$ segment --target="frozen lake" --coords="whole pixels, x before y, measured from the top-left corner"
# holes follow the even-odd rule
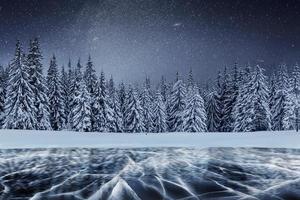
[[[241,199],[266,199],[285,200],[300,199],[300,149],[268,148],[181,148],[64,148],[16,149],[0,150],[0,200],[7,200],[107,200],[133,200],[138,199],[149,200],[172,199],[189,200],[224,199],[228,200]]]

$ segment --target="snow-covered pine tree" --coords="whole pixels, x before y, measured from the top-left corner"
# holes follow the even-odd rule
[[[5,117],[3,125],[3,128],[8,129],[29,129],[31,130],[36,128],[36,124],[37,122],[35,116],[34,99],[33,92],[30,85],[29,80],[28,69],[25,55],[23,54],[20,42],[18,40],[16,46],[15,56],[12,62],[9,67],[9,74],[8,87],[5,102]]]
[[[171,114],[171,97],[170,99],[171,95],[173,86],[174,83],[170,82],[167,85],[166,83],[167,87],[166,99],[165,103],[166,107],[167,125],[167,129],[169,133],[171,130],[171,122],[169,121]]]
[[[153,120],[153,132],[159,133],[160,132],[166,132],[168,127],[167,126],[167,119],[165,101],[164,103],[163,97],[161,93],[162,92],[158,90],[155,97],[152,112],[153,110],[153,116],[152,114]]]
[[[144,132],[143,115],[142,108],[139,101],[138,94],[137,90],[134,90],[130,85],[129,88],[126,102],[125,121],[126,132],[132,133],[139,132]]]
[[[252,74],[253,70],[250,64],[251,63],[247,63],[247,64],[244,70],[242,71],[241,72],[242,82],[243,80],[245,84],[246,83],[252,78]]]
[[[48,103],[47,91],[46,80],[43,75],[42,56],[39,45],[39,41],[36,37],[33,41],[30,41],[29,52],[27,56],[28,71],[29,77],[29,82],[31,86],[33,93],[34,99],[35,113],[34,113],[37,122],[36,127],[37,130],[47,130],[51,129],[50,118]]]
[[[119,101],[114,84],[113,78],[111,75],[111,77],[108,84],[108,104],[112,111],[111,126],[109,127],[109,131],[112,132],[123,132],[123,123],[122,116],[120,110],[120,106]]]
[[[74,90],[74,86],[76,79],[75,75],[75,71],[76,71],[72,66],[71,60],[69,58],[68,65],[68,70],[67,74],[69,75],[67,77],[68,87],[69,85],[68,89],[69,105],[69,113],[71,109],[70,107],[72,102],[72,98]]]
[[[6,90],[7,82],[6,84],[7,79],[6,75],[6,71],[3,66],[0,65],[0,128],[2,125],[3,121],[5,117],[5,102]]]
[[[72,73],[71,71],[71,76],[73,73],[73,76],[74,80],[69,80],[73,83],[71,87],[72,87],[71,90],[70,107],[69,105],[70,110],[68,118],[69,124],[69,128],[73,130],[76,130],[75,113],[76,110],[74,109],[80,107],[81,102],[80,101],[82,93],[82,89],[83,85],[82,83],[83,79],[82,70],[81,72],[82,67],[80,61],[80,59],[79,58],[75,69]],[[69,77],[72,78],[72,76]]]
[[[296,63],[293,69],[290,82],[291,88],[291,93],[294,109],[295,110],[296,108],[300,108],[300,68],[298,64],[299,63]]]
[[[221,121],[219,129],[220,132],[224,132],[229,131],[231,125],[230,122],[231,124],[230,118],[231,120],[229,104],[230,104],[232,90],[231,89],[229,74],[227,73],[227,69],[225,66],[224,70],[223,77],[219,74],[218,83],[218,91],[217,89],[219,96],[219,107],[221,107]],[[221,82],[221,76],[223,80]]]
[[[160,89],[163,101],[166,102],[167,98],[167,89],[166,80],[164,76],[161,77],[160,85]]]
[[[192,69],[191,68],[188,75],[187,86],[187,92],[189,92],[189,91],[194,89],[194,81]]]
[[[223,103],[224,91],[224,86],[221,79],[222,79],[221,73],[219,71],[216,81],[216,87],[210,92],[212,93],[207,94],[206,99],[206,103],[207,123],[207,128],[209,132],[217,132],[222,131],[221,123],[222,121],[223,115],[224,101]]]
[[[99,89],[98,86],[99,86],[98,83],[96,72],[90,55],[89,54],[87,65],[86,63],[86,68],[83,77],[86,83],[88,92],[90,93],[91,99],[91,107],[92,111],[91,120],[92,126],[93,128],[96,122],[96,118],[94,117],[95,112],[97,112],[96,106],[97,107],[98,107],[97,103],[98,104],[96,95]]]
[[[168,122],[170,129],[171,132],[182,132],[183,130],[183,117],[185,106],[186,106],[185,101],[186,89],[184,84],[182,80],[180,80],[178,74],[176,77],[176,81],[177,80],[173,86],[172,92],[171,93],[169,102],[170,108],[170,114],[168,118]]]
[[[152,106],[153,99],[151,93],[150,79],[148,78],[147,77],[142,91],[140,96],[140,100],[143,113],[143,123],[145,127],[144,130],[146,132],[152,132],[153,128],[153,120],[152,122],[153,116],[152,117],[153,113],[152,110],[153,104]]]
[[[109,106],[108,97],[107,93],[106,84],[105,75],[103,71],[101,71],[99,83],[100,93],[100,97],[99,101],[100,107],[100,113],[102,113],[102,115],[100,117],[100,123],[101,121],[100,127],[100,131],[110,131],[112,123],[112,112],[110,107]]]
[[[78,85],[78,92],[76,89],[74,97],[74,103],[72,107],[72,129],[76,131],[85,132],[87,132],[92,131],[91,118],[91,104],[90,102],[91,98],[87,88],[86,83],[83,79],[78,79],[79,82],[75,85]],[[77,76],[81,76],[79,75],[77,74]]]
[[[219,129],[221,119],[220,118],[220,110],[218,102],[217,104],[218,98],[219,100],[218,93],[215,91],[214,91],[207,95],[206,114],[207,112],[207,123],[206,121],[208,131],[211,132],[217,132]]]
[[[269,81],[269,106],[271,114],[271,128],[273,131],[276,123],[273,121],[274,111],[275,111],[277,96],[276,98],[277,88],[277,77],[275,73],[274,73],[270,76]]]
[[[62,89],[59,72],[57,67],[56,58],[54,54],[50,62],[50,66],[48,70],[47,79],[47,83],[48,89],[47,94],[49,101],[49,102],[50,123],[53,130],[62,130],[65,126],[66,117],[64,111],[64,103],[62,93]]]
[[[235,63],[232,76],[231,76],[227,73],[225,68],[224,74],[223,89],[222,97],[223,109],[222,114],[221,127],[222,131],[227,132],[231,132],[233,129],[234,123],[233,108],[236,102],[236,100],[238,93],[239,73],[237,68],[237,64]]]
[[[264,71],[261,67],[257,65],[254,70],[251,74],[251,79],[244,85],[240,88],[239,93],[235,107],[234,106],[235,122],[234,131],[238,132],[255,131],[261,131],[270,130],[271,126],[270,120],[271,114],[270,115],[268,96],[269,98],[269,91],[266,82],[266,78],[262,71]]]
[[[107,91],[106,86],[105,76],[103,71],[101,71],[101,73],[98,84],[95,97],[97,98],[93,101],[95,101],[93,104],[92,111],[94,119],[93,130],[103,132],[107,131],[111,131],[113,126],[113,120],[112,122],[113,116],[113,111],[110,106],[109,104]]]
[[[84,79],[86,83],[88,91],[91,95],[94,95],[95,91],[97,87],[97,77],[96,72],[94,68],[93,63],[91,59],[91,56],[88,57],[88,63],[87,61],[86,68],[84,74]]]
[[[70,101],[72,98],[72,96],[69,96],[70,87],[69,83],[68,74],[65,70],[65,68],[66,67],[62,66],[60,77],[61,84],[62,88],[62,96],[64,104],[63,106],[64,108],[65,123],[65,127],[63,128],[68,128],[69,122],[69,118],[68,118],[70,111]]]
[[[125,116],[126,111],[126,107],[127,103],[126,100],[127,100],[125,84],[123,82],[119,84],[119,87],[117,92],[118,94],[118,99],[120,110],[121,115],[122,119],[122,130],[124,131],[126,128],[126,124],[125,120],[126,114]]]
[[[219,119],[220,119],[218,130],[218,132],[223,132],[224,126],[223,120],[224,116],[225,103],[225,99],[228,85],[227,87],[227,83],[228,84],[225,79],[225,75],[224,77],[222,76],[220,71],[219,70],[217,78],[217,82],[216,89],[217,95],[215,99],[218,110]],[[224,70],[224,75],[227,74],[226,70],[226,66]]]
[[[248,93],[246,85],[251,81],[252,73],[252,69],[249,63],[248,63],[245,68],[244,70],[240,70],[239,75],[239,85],[238,94],[235,105],[234,104],[233,112],[234,124],[233,131],[242,131],[246,129],[246,124],[250,125],[251,118],[245,119],[246,116],[244,112],[245,108],[246,105],[242,105],[245,103]],[[247,121],[248,119],[249,123],[247,123]]]
[[[186,101],[186,107],[184,111],[184,115],[183,130],[186,132],[205,132],[207,131],[207,127],[206,123],[207,117],[206,112],[204,106],[204,102],[202,98],[199,94],[199,88],[194,86],[190,86]]]
[[[287,130],[292,129],[293,125],[294,116],[293,115],[293,106],[294,106],[291,98],[290,87],[289,79],[287,70],[286,65],[282,64],[280,67],[277,78],[276,90],[275,95],[273,100],[273,104],[271,112],[272,114],[272,123],[273,127],[271,128],[274,130]]]

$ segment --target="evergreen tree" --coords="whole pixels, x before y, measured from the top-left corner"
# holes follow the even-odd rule
[[[126,93],[126,89],[124,83],[122,82],[119,86],[118,95],[118,99],[120,110],[120,112],[122,120],[122,129],[125,130],[126,126],[126,119],[125,121],[126,115],[126,109],[127,101],[126,103],[127,98]]]
[[[236,101],[238,94],[238,89],[239,77],[238,73],[237,64],[235,64],[234,69],[232,76],[231,75],[230,77],[225,68],[224,74],[224,78],[223,85],[222,90],[223,88],[222,95],[222,102],[223,106],[221,124],[221,131],[227,132],[231,132],[233,130],[234,122],[233,108],[236,103]]]
[[[9,76],[8,87],[5,102],[5,117],[4,121],[3,128],[8,129],[35,129],[37,122],[34,113],[35,113],[33,92],[30,85],[29,80],[28,67],[25,65],[27,64],[25,56],[22,52],[21,43],[18,41],[16,45],[15,57],[10,65],[9,72]]]
[[[89,56],[88,61],[86,65],[86,69],[84,73],[84,79],[86,83],[87,87],[89,93],[93,96],[97,87],[97,79],[96,72],[94,68],[93,63],[91,60],[91,56]]]
[[[234,131],[259,131],[270,130],[270,115],[269,104],[268,100],[269,92],[266,82],[266,78],[263,73],[263,69],[257,65],[252,73],[251,79],[244,85],[240,89],[236,104],[234,108],[235,118],[235,124]]]
[[[107,116],[111,113],[109,109],[110,109],[108,103],[108,99],[107,95],[106,84],[105,76],[103,71],[101,71],[100,79],[99,82],[100,94],[99,98],[100,112],[101,114],[99,120],[100,118],[100,131],[107,131],[107,129],[109,125],[109,120],[111,120],[109,116]]]
[[[119,101],[114,84],[113,77],[111,77],[109,81],[108,87],[109,105],[112,111],[112,115],[110,131],[113,132],[123,132],[123,123],[122,116],[121,114]]]
[[[47,81],[48,89],[48,93],[47,95],[49,99],[49,103],[50,123],[53,130],[62,130],[65,126],[65,120],[66,116],[64,114],[64,103],[62,93],[62,89],[59,72],[57,67],[56,58],[54,54],[50,62],[50,66],[48,70]]]
[[[126,109],[125,114],[125,123],[126,131],[132,133],[140,132],[144,132],[143,116],[142,109],[138,96],[138,94],[136,90],[133,90],[131,86],[129,86],[128,96]]]
[[[194,87],[194,81],[192,69],[190,69],[188,77],[187,86],[188,93],[191,89],[192,91]]]
[[[207,115],[207,127],[208,131],[212,132],[216,132],[223,131],[222,122],[223,117],[224,101],[224,88],[226,88],[222,82],[221,80],[222,78],[221,74],[219,71],[217,78],[216,83],[216,89],[214,89],[211,93],[207,95],[206,111]]]
[[[90,104],[91,106],[90,99],[91,99],[90,94],[87,89],[86,82],[82,79],[80,79],[78,84],[79,88],[78,95],[74,95],[74,102],[75,102],[72,109],[72,115],[73,117],[72,122],[72,126],[73,130],[77,131],[86,132],[92,131],[91,118],[91,109]],[[77,94],[77,91],[74,93]]]
[[[292,129],[294,116],[293,115],[293,103],[291,98],[290,91],[289,79],[287,69],[285,65],[281,65],[280,68],[278,75],[276,92],[275,93],[273,106],[271,112],[272,114],[272,118],[273,130],[287,130]]]
[[[83,90],[84,84],[82,83],[83,79],[83,76],[81,71],[82,67],[80,63],[80,60],[78,60],[77,65],[74,71],[73,72],[72,71],[74,80],[71,80],[69,81],[73,83],[72,88],[72,89],[70,101],[70,107],[69,105],[70,110],[68,118],[69,124],[69,128],[73,130],[75,130],[77,129],[76,125],[75,116],[76,112],[76,108],[80,108],[81,106],[81,96],[84,91]],[[69,77],[72,78],[72,76]]]
[[[293,104],[294,109],[294,113],[296,109],[300,107],[300,68],[297,62],[292,72],[291,81],[291,96]],[[295,116],[295,113],[294,114]]]
[[[46,130],[51,129],[48,102],[47,92],[46,81],[43,75],[42,57],[41,52],[39,46],[39,42],[37,38],[32,41],[30,41],[29,53],[27,56],[28,71],[29,77],[29,82],[33,92],[34,100],[35,111],[34,114],[36,118],[37,123],[36,125],[36,129],[41,130]]]
[[[113,111],[110,106],[109,104],[107,92],[106,88],[106,84],[104,72],[102,71],[100,76],[99,83],[98,87],[96,91],[96,97],[92,110],[94,119],[93,130],[103,132],[107,131],[111,131],[113,126]]]
[[[7,82],[6,71],[3,66],[0,65],[0,127],[2,126],[4,118],[5,118],[5,102],[6,90]]]
[[[68,65],[68,74],[67,79],[69,87],[68,91],[69,101],[69,112],[70,112],[72,100],[74,89],[74,85],[76,80],[75,73],[76,70],[73,69],[71,62],[71,61],[69,58]]]
[[[219,129],[219,125],[221,120],[220,117],[220,110],[219,105],[217,102],[219,97],[216,91],[213,91],[208,95],[207,100],[206,110],[207,116],[207,128],[209,132],[217,132]]]
[[[168,132],[171,131],[171,124],[169,120],[171,116],[171,101],[170,99],[173,87],[173,84],[175,83],[170,82],[165,84],[166,86],[166,99],[165,103],[166,109],[167,125],[167,130]]]
[[[99,87],[97,79],[96,71],[95,71],[93,63],[91,59],[91,56],[88,57],[88,63],[87,61],[86,67],[83,78],[84,78],[87,88],[91,98],[90,100],[91,106],[90,104],[91,110],[91,123],[94,131],[100,131],[96,128],[95,127],[97,118],[95,117],[99,116],[100,109],[99,102],[97,102],[97,96],[95,95],[99,95]]]
[[[65,126],[67,126],[69,123],[70,106],[70,102],[72,98],[72,96],[69,96],[70,92],[69,93],[70,89],[69,80],[67,77],[68,77],[68,73],[65,70],[64,66],[62,66],[61,75],[60,79],[62,88],[62,92],[61,94],[63,99],[63,103],[65,120]],[[67,127],[63,127],[66,128],[68,128]]]
[[[206,112],[204,106],[204,102],[202,98],[199,94],[199,91],[197,87],[192,88],[194,89],[190,88],[187,99],[186,108],[184,112],[184,120],[183,125],[185,133],[186,132],[203,132],[207,131],[206,121],[207,119]]]
[[[185,95],[186,93],[184,84],[181,79],[180,81],[178,76],[178,74],[176,79],[178,79],[174,85],[170,96],[170,104],[169,102],[170,108],[170,115],[168,121],[170,129],[170,131],[175,132],[179,132],[183,131],[183,113],[186,105],[185,102]]]
[[[276,110],[277,99],[276,95],[277,97],[277,78],[275,74],[276,73],[273,73],[270,78],[269,85],[270,92],[269,93],[269,106],[271,114],[271,127],[273,131],[276,123],[273,119],[274,113],[275,115],[274,111]]]
[[[153,116],[152,114],[153,120],[153,132],[157,132],[155,133],[162,132],[166,132],[167,130],[167,119],[165,102],[163,101],[163,97],[160,91],[157,91],[156,94],[153,107]]]
[[[228,85],[227,87],[227,83],[228,84],[226,81],[228,80],[223,79],[223,78],[220,71],[218,72],[216,90],[217,94],[215,97],[215,102],[217,106],[218,110],[216,114],[218,115],[220,120],[218,124],[218,132],[223,132],[225,124],[224,123],[224,114],[226,95]],[[225,67],[224,73],[227,77],[226,69]]]
[[[140,100],[143,113],[143,123],[145,127],[145,132],[151,132],[153,129],[153,123],[152,119],[153,119],[152,107],[153,107],[152,103],[153,99],[151,95],[150,88],[150,82],[149,78],[146,78],[145,84],[143,90],[141,94]]]
[[[167,98],[167,89],[166,80],[164,76],[162,76],[161,79],[160,85],[160,89],[163,101],[166,102]]]

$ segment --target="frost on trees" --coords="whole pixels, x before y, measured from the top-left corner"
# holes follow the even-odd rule
[[[69,87],[70,87],[69,83],[68,74],[65,70],[65,68],[66,67],[62,66],[60,77],[60,80],[62,88],[62,95],[64,111],[65,121],[65,125],[68,126],[69,122],[68,116],[69,116],[70,111],[69,104],[70,106],[69,100],[70,102],[71,97],[69,97]]]
[[[183,115],[185,108],[186,105],[185,100],[186,91],[185,86],[182,80],[180,80],[177,78],[178,79],[174,85],[171,93],[169,102],[170,108],[170,113],[168,121],[171,133],[172,132],[179,132],[183,131]]]
[[[221,94],[220,103],[223,105],[222,108],[220,131],[225,132],[231,132],[233,129],[234,123],[233,108],[236,102],[236,100],[238,92],[238,72],[236,64],[235,64],[233,73],[231,76],[227,71],[225,67],[224,74],[224,79],[223,81],[221,90],[222,90]]]
[[[216,91],[214,91],[210,93],[207,98],[208,100],[206,109],[207,117],[207,128],[209,132],[216,132],[218,131],[221,119],[220,118],[220,110],[219,105],[217,102],[219,97]]]
[[[287,130],[292,129],[293,125],[293,118],[294,120],[293,111],[293,104],[291,96],[291,92],[289,79],[286,66],[285,65],[281,65],[277,77],[276,84],[276,88],[274,96],[272,98],[272,107],[271,111],[272,115],[272,129],[275,130]]]
[[[65,126],[65,122],[64,107],[64,103],[62,93],[62,87],[61,85],[59,72],[57,67],[56,58],[54,54],[50,62],[50,66],[48,70],[47,79],[48,92],[49,104],[50,121],[52,129],[55,130],[62,130]]]
[[[107,93],[105,77],[104,73],[102,70],[98,84],[98,85],[95,92],[95,98],[92,99],[93,103],[92,103],[93,127],[93,131],[97,131],[102,132],[108,131],[112,129],[113,123],[113,112],[109,104],[109,98]]]
[[[29,54],[28,52],[27,58],[28,70],[30,87],[32,88],[33,93],[35,113],[34,114],[36,118],[37,123],[36,125],[36,129],[41,130],[47,130],[51,129],[50,119],[48,98],[46,93],[47,91],[46,81],[43,74],[42,58],[41,51],[40,51],[38,39],[34,39],[33,41],[30,41]]]
[[[35,129],[37,123],[35,115],[34,100],[33,92],[29,82],[28,66],[26,66],[26,58],[22,51],[21,45],[19,40],[16,45],[15,57],[10,65],[8,74],[9,76],[7,93],[5,103],[5,117],[4,121],[3,128],[10,129]]]
[[[140,100],[142,109],[143,117],[143,121],[145,128],[145,132],[151,132],[153,129],[153,114],[152,110],[153,104],[152,106],[153,99],[151,93],[150,81],[147,77],[142,91],[140,96]]]
[[[125,121],[126,131],[131,133],[140,132],[144,132],[143,114],[141,105],[140,104],[140,100],[139,100],[137,91],[136,91],[130,86],[129,88],[126,106],[125,117]]]
[[[234,131],[242,132],[245,131],[259,131],[270,130],[271,126],[269,103],[269,92],[266,81],[266,78],[263,73],[263,69],[257,65],[254,70],[251,74],[250,79],[240,88],[239,93],[236,104],[234,108],[235,118],[235,122]]]
[[[7,76],[6,71],[3,66],[0,66],[0,127],[3,123],[3,121],[5,117],[5,100],[7,85]]]
[[[207,131],[206,121],[207,119],[206,112],[204,106],[204,102],[201,96],[200,96],[198,88],[196,87],[190,86],[194,89],[190,89],[189,93],[187,94],[186,107],[185,111],[184,112],[184,117],[183,128],[185,132],[203,132]]]
[[[72,122],[72,129],[76,131],[85,132],[87,132],[92,131],[91,120],[90,94],[87,89],[86,83],[85,83],[83,79],[81,79],[78,84],[78,91],[74,92],[77,94],[74,97],[74,102],[76,102],[77,103],[73,105],[72,110],[73,115]]]
[[[122,121],[122,130],[124,131],[126,128],[126,119],[125,121],[126,113],[126,104],[127,104],[126,100],[127,100],[125,84],[122,82],[119,86],[118,88],[117,95],[118,100],[119,104],[121,117]]]
[[[123,120],[122,115],[120,109],[120,105],[119,100],[116,89],[114,83],[112,76],[109,81],[108,88],[109,106],[111,108],[112,112],[111,126],[110,129],[112,132],[123,132]]]
[[[159,90],[158,90],[155,97],[153,107],[153,121],[153,132],[159,133],[160,132],[166,132],[167,130],[167,121],[166,108],[165,103],[163,99],[163,96]]]
[[[97,100],[97,96],[95,96],[99,94],[98,91],[98,80],[94,66],[90,55],[88,58],[88,63],[87,61],[86,67],[83,78],[84,78],[87,88],[91,98],[91,102],[90,100],[91,106],[90,104],[92,111],[91,118],[92,128],[93,126],[95,131],[96,130],[95,126],[96,122],[95,116],[93,113],[97,112],[96,111],[95,109],[92,109],[97,107],[97,105],[93,105],[98,103]]]
[[[294,127],[295,129],[296,121],[296,112],[299,111],[300,107],[300,68],[297,62],[293,68],[292,74],[290,80],[290,84],[291,96],[293,107],[293,113],[294,119],[293,121]]]
[[[212,132],[216,132],[220,131],[221,127],[221,123],[223,111],[223,105],[221,100],[222,98],[221,97],[223,93],[220,73],[219,72],[217,79],[217,84],[216,89],[213,89],[213,91],[207,95],[206,111],[207,115],[207,127],[208,131]]]

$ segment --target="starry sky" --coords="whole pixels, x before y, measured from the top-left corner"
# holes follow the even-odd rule
[[[54,52],[57,57],[59,66],[66,65],[70,57],[74,66],[79,57],[84,65],[89,54],[91,55],[98,73],[102,68],[107,75],[112,74],[117,81],[128,81],[133,82],[143,80],[146,75],[157,81],[163,73],[171,80],[175,78],[176,71],[185,76],[191,68],[197,80],[203,82],[216,76],[217,70],[223,70],[224,65],[230,67],[235,62],[242,66],[249,62],[253,65],[258,63],[265,67],[268,71],[272,71],[279,63],[284,62],[291,65],[300,60],[300,0],[162,0],[12,0],[0,0],[0,64],[5,65],[11,60],[14,53],[14,47],[17,39],[22,40],[24,49],[28,49],[28,39],[35,37],[40,38],[45,68],[49,66],[49,58]]]

